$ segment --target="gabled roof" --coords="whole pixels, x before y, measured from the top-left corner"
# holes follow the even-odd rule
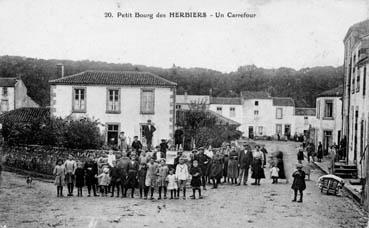
[[[85,71],[80,73],[49,81],[51,85],[110,85],[141,86],[171,87],[175,87],[177,84],[175,83],[148,72],[124,71]]]
[[[50,109],[48,108],[20,108],[18,109],[12,110],[0,115],[0,122],[3,123],[4,121],[19,122],[31,122],[32,120],[42,118],[42,117],[49,118],[50,114]]]
[[[235,121],[221,115],[213,111],[209,110],[207,110],[208,113],[213,116],[216,117],[217,121],[217,124],[222,125],[238,126],[242,125],[241,124]]]
[[[298,116],[316,116],[316,109],[314,108],[295,108],[295,115]]]
[[[288,97],[273,97],[273,106],[295,106],[294,100],[292,98]]]
[[[241,105],[241,99],[238,97],[211,97],[210,102],[212,104],[216,104],[233,105]]]
[[[270,99],[272,98],[268,92],[262,91],[242,91],[241,93],[241,97],[245,99]]]
[[[361,22],[355,24],[350,27],[347,32],[345,36],[344,40],[346,40],[350,34],[354,32],[357,34],[354,34],[358,37],[369,34],[369,19],[368,19]]]
[[[337,87],[323,92],[318,95],[318,97],[342,97],[343,95],[343,85],[341,85]]]
[[[210,96],[208,95],[176,95],[176,103],[179,104],[188,104],[193,102],[198,103],[202,103],[209,104],[210,102]]]
[[[15,78],[0,78],[0,87],[14,87],[17,82],[17,79]]]

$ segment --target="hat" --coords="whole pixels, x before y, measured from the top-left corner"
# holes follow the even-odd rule
[[[301,164],[296,164],[296,168],[298,169],[302,169],[303,167],[303,165]]]

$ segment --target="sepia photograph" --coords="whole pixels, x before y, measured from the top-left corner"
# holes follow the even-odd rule
[[[204,227],[297,228],[369,228],[369,71],[369,0],[89,0],[0,0],[0,228],[102,228],[136,227],[171,228]]]

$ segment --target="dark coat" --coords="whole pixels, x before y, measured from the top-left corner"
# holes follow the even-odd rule
[[[142,144],[138,139],[137,141],[133,141],[131,147],[132,145],[132,148],[136,151],[143,149],[142,148]]]
[[[304,160],[304,154],[302,149],[300,149],[297,154],[297,160]]]
[[[152,124],[149,130],[149,128],[148,125],[143,125],[143,134],[147,140],[151,140],[153,136],[153,134],[156,130],[156,129]]]
[[[252,168],[252,173],[251,178],[259,179],[264,178],[265,178],[264,168],[263,170],[262,166],[263,168],[262,160],[260,159],[253,159]]]
[[[138,175],[139,165],[137,161],[130,161],[128,167],[128,175],[126,185],[127,188],[134,188],[138,186],[137,173]]]
[[[249,149],[245,155],[244,149],[243,151],[242,149],[239,153],[238,158],[238,163],[241,169],[248,169],[252,163],[253,160],[253,156],[251,151]]]
[[[75,174],[76,186],[77,188],[82,187],[84,186],[85,170],[82,168],[78,168],[75,170]]]
[[[92,185],[97,184],[97,178],[94,176],[98,174],[98,167],[96,162],[94,161],[89,161],[85,163],[84,167],[86,178],[86,185],[88,186]]]
[[[202,170],[201,169],[199,166],[197,167],[192,166],[190,169],[190,175],[192,175],[191,184],[192,187],[200,187],[201,185]],[[195,175],[197,173],[199,173],[199,175],[197,176],[192,176]]]
[[[223,174],[223,159],[220,157],[218,157],[214,156],[211,162],[210,174],[210,178],[221,178]]]
[[[139,188],[144,188],[145,186],[145,181],[147,172],[147,168],[141,168],[140,170],[139,168],[138,175],[138,182]]]
[[[305,176],[305,172],[301,170],[296,170],[292,175],[293,179],[294,177],[293,183],[291,187],[292,189],[297,190],[301,190],[301,191],[306,189]]]
[[[119,168],[115,167],[113,167],[110,169],[110,173],[111,183],[120,183],[121,179],[121,174]]]
[[[117,165],[116,166],[119,170],[120,176],[121,174],[121,179],[122,181],[125,180],[128,174],[128,172],[130,160],[128,157],[123,157],[125,158],[122,158],[117,161]]]
[[[197,160],[200,168],[201,169],[203,174],[205,174],[207,169],[208,164],[211,159],[210,157],[203,153],[195,155],[194,160]]]
[[[319,144],[318,147],[317,154],[317,158],[321,159],[322,157],[323,159],[323,148],[322,144]]]
[[[168,144],[166,142],[162,142],[161,144],[160,142],[160,151],[164,153],[166,153],[168,148]]]

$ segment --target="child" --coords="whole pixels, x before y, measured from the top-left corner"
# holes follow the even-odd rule
[[[65,166],[63,165],[63,161],[60,159],[59,159],[54,169],[53,173],[55,176],[55,184],[57,187],[57,197],[63,197],[63,187],[65,179]]]
[[[192,176],[191,184],[193,191],[193,195],[190,197],[193,199],[195,199],[195,193],[197,189],[199,193],[199,199],[201,199],[202,198],[201,193],[201,182],[202,172],[200,168],[198,166],[198,161],[196,160],[194,160],[191,168],[190,169],[190,173]]]
[[[138,181],[140,196],[141,199],[144,191],[144,199],[147,199],[147,192],[145,190],[145,182],[147,171],[147,167],[146,163],[141,163],[139,168],[138,175]]]
[[[150,199],[153,200],[154,189],[157,181],[158,165],[159,164],[155,163],[153,158],[150,158],[150,162],[148,164],[147,172],[145,182],[146,189],[145,190],[145,195],[149,194],[148,193],[149,187],[151,191],[151,195]]]
[[[175,173],[174,175],[174,170],[173,168],[169,170],[169,174],[166,179],[168,183],[167,189],[170,190],[171,197],[169,198],[172,199],[173,199],[173,194],[175,199],[176,197],[177,199],[176,192],[178,187],[177,185],[177,181]]]
[[[188,172],[188,168],[186,164],[184,164],[184,158],[183,156],[179,159],[179,163],[176,168],[176,176],[178,180],[179,184],[179,187],[177,193],[177,197],[179,197],[180,193],[180,189],[183,189],[183,198],[185,201],[186,197],[186,182],[188,178],[189,174]]]
[[[272,184],[276,184],[278,183],[279,173],[279,168],[275,165],[277,164],[273,164],[273,166],[270,171],[271,177],[273,181],[272,180]]]
[[[304,157],[303,148],[301,144],[298,149],[297,158],[299,164],[302,164],[303,159],[304,161]]]
[[[107,196],[108,191],[108,187],[110,183],[109,170],[109,168],[105,167],[100,175],[96,176],[100,181],[100,188],[102,196]]]
[[[119,197],[120,188],[121,184],[121,174],[119,169],[117,167],[115,159],[113,162],[112,160],[112,168],[110,170],[110,180],[112,189],[111,190],[111,197],[115,197],[114,196],[115,187],[117,190],[117,197]]]
[[[165,159],[161,159],[160,164],[158,170],[158,179],[159,195],[158,200],[162,199],[161,198],[162,189],[164,189],[164,199],[168,198],[167,197],[167,184],[166,180],[169,170],[167,164],[166,166],[166,161]]]
[[[77,169],[75,171],[76,185],[78,194],[77,195],[78,197],[82,197],[82,189],[84,185],[84,179],[85,173],[81,162],[78,162],[77,165]]]
[[[297,202],[303,203],[303,190],[307,189],[306,188],[305,179],[305,173],[306,172],[302,171],[303,165],[301,164],[297,164],[296,166],[297,170],[292,174],[293,179],[294,177],[293,183],[291,187],[294,191],[294,198],[292,201],[292,202],[296,202],[297,198],[297,194],[299,191],[300,195],[300,199]]]

